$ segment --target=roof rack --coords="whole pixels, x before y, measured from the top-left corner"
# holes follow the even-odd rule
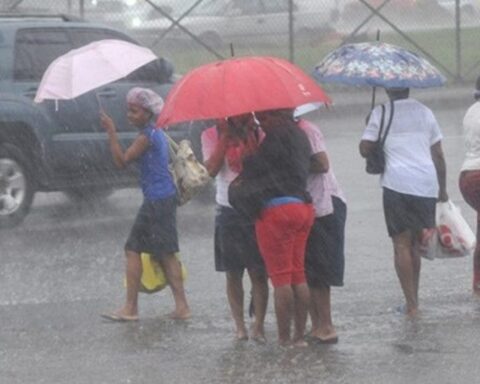
[[[17,19],[21,18],[50,19],[60,19],[66,22],[81,22],[85,20],[80,17],[72,15],[64,14],[58,14],[36,13],[20,13],[11,12],[7,13],[3,12],[0,12],[0,18],[6,18]]]

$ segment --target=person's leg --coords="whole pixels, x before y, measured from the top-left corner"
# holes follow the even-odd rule
[[[419,290],[420,277],[421,267],[421,255],[417,252],[415,252],[416,243],[422,234],[420,230],[417,234],[412,237],[411,253],[412,257],[412,262],[414,278],[414,286],[416,302],[417,302],[417,308],[419,304],[419,294],[418,296]]]
[[[331,288],[326,286],[324,287],[310,287],[310,303],[311,313],[314,312],[315,320],[312,316],[312,330],[310,335],[324,341],[325,340],[333,340],[337,338],[336,331],[332,321],[331,312]]]
[[[248,272],[251,280],[252,288],[252,297],[254,309],[255,319],[252,329],[252,339],[259,341],[264,341],[265,337],[264,324],[268,301],[268,295],[269,291],[268,284],[268,280],[265,271],[261,269],[249,269]]]
[[[293,338],[294,343],[300,346],[305,344],[304,338],[310,298],[309,289],[306,282],[305,271],[305,253],[309,234],[314,221],[314,210],[312,206],[307,204],[299,204],[290,206],[290,215],[292,222],[297,226],[297,230],[294,236],[292,252],[292,286],[294,294],[294,328],[295,332]]]
[[[410,316],[415,316],[417,312],[418,308],[417,294],[418,284],[416,281],[416,269],[418,266],[418,278],[419,276],[419,263],[417,267],[414,261],[412,249],[412,236],[410,231],[405,231],[401,233],[393,236],[392,238],[394,249],[394,262],[396,271],[406,302],[406,314]]]
[[[125,252],[126,296],[125,303],[120,309],[113,312],[101,314],[101,316],[110,320],[120,321],[129,320],[138,320],[138,295],[143,268],[140,254],[145,245],[146,229],[148,226],[148,208],[144,202],[140,208],[127,240],[124,248]]]
[[[138,320],[138,295],[142,270],[142,266],[140,254],[135,252],[126,250],[125,256],[126,284],[126,300],[123,306],[118,310],[108,313],[101,314],[101,316],[110,320],[121,321],[134,320]]]
[[[309,302],[310,298],[309,289],[306,282],[300,284],[296,284],[292,286],[294,299],[294,329],[293,342],[297,345],[302,347],[305,343],[304,339],[305,335],[306,322],[308,314]]]
[[[120,312],[121,314],[131,316],[138,316],[138,295],[140,283],[142,272],[142,266],[141,259],[139,254],[135,252],[126,250],[126,302],[123,308]]]
[[[323,259],[327,263],[322,263],[325,267],[319,270],[325,281],[314,284],[310,284],[311,305],[309,306],[313,309],[315,319],[312,318],[312,330],[311,335],[318,338],[322,341],[337,342],[338,338],[332,319],[331,310],[331,286],[342,286],[343,282],[345,261],[344,256],[344,249],[345,227],[347,211],[346,204],[340,199],[336,197],[332,197],[334,209],[334,213],[325,217],[321,221],[321,234],[323,235],[319,240],[320,249],[314,249],[319,256],[324,255]],[[309,241],[315,227],[315,223],[309,238]]]
[[[311,295],[310,300],[309,310],[311,325],[310,335],[320,328],[320,316],[315,293],[314,291],[315,287],[319,286],[325,278],[324,268],[327,249],[324,219],[317,217],[311,229],[307,243],[305,259],[305,273],[308,283]]]
[[[476,246],[473,258],[473,292],[475,295],[480,297],[480,171],[465,171],[461,173],[459,180],[459,187],[465,201],[476,211],[477,215],[476,242]]]
[[[476,246],[473,257],[473,292],[476,296],[480,297],[480,221],[477,213],[477,217],[476,240],[477,238]]]
[[[255,224],[259,249],[263,257],[274,288],[274,296],[275,312],[277,316],[278,336],[281,345],[286,345],[291,343],[290,325],[294,316],[294,311],[299,311],[294,320],[301,322],[295,326],[297,338],[300,331],[305,330],[306,314],[308,307],[308,288],[305,282],[305,270],[304,260],[299,260],[294,267],[295,254],[298,253],[298,233],[300,229],[306,226],[304,212],[299,206],[303,204],[285,204],[264,210],[261,218]],[[309,206],[308,214],[310,219],[308,227],[309,231],[313,221],[313,208]],[[304,259],[305,246],[308,235],[308,230],[304,235],[301,255]],[[292,285],[305,285],[293,291]],[[294,300],[302,300],[299,304],[295,304]]]
[[[278,336],[280,345],[285,346],[291,344],[291,334],[290,327],[291,329],[292,316],[294,308],[294,295],[292,287],[289,285],[282,285],[274,287],[274,304],[277,321]]]
[[[235,323],[236,329],[236,336],[238,340],[248,340],[248,333],[245,325],[244,316],[244,304],[243,275],[243,271],[232,271],[230,272],[226,272],[226,291],[231,313]]]
[[[183,320],[191,317],[191,313],[187,301],[184,289],[181,266],[180,262],[175,256],[175,254],[170,254],[158,259],[163,269],[173,295],[175,306],[175,310],[170,314],[171,318]]]
[[[318,300],[316,299],[317,295],[314,288],[310,285],[309,284],[310,294],[310,299],[309,312],[311,324],[311,328],[309,334],[310,335],[314,334],[314,332],[320,328],[320,317]]]

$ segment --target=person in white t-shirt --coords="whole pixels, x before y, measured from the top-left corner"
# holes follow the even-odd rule
[[[241,171],[243,157],[256,151],[263,134],[256,125],[252,114],[246,114],[218,120],[217,125],[207,129],[201,134],[202,151],[205,165],[210,175],[215,178],[217,211],[215,222],[214,250],[216,271],[226,272],[226,290],[232,316],[236,326],[236,339],[245,341],[249,337],[244,318],[244,300],[243,275],[246,268],[249,275],[252,286],[253,311],[255,315],[255,321],[252,327],[250,336],[254,341],[265,342],[264,323],[268,298],[268,280],[264,263],[257,245],[253,221],[241,215],[230,206],[228,199],[228,188],[231,183]]]
[[[473,291],[475,295],[480,296],[480,214],[480,121],[480,77],[478,77],[476,83],[476,90],[474,96],[475,102],[467,111],[464,117],[463,122],[465,149],[465,159],[462,165],[459,181],[459,186],[464,199],[477,213],[477,237],[476,248],[474,253],[473,280]]]
[[[418,309],[418,293],[421,264],[420,256],[414,249],[423,229],[435,227],[435,208],[437,199],[441,201],[448,201],[446,187],[446,165],[441,143],[442,137],[439,126],[431,110],[419,102],[409,97],[409,88],[393,88],[386,91],[391,103],[386,103],[384,123],[388,121],[393,108],[393,117],[389,131],[384,144],[384,150],[386,163],[385,170],[380,179],[383,190],[383,206],[388,234],[392,239],[394,250],[394,264],[406,302],[402,312],[409,316],[416,316]],[[381,122],[382,109],[378,105],[372,112],[362,137],[359,148],[361,156],[366,158],[373,149],[378,138]]]

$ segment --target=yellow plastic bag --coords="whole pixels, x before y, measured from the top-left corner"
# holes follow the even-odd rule
[[[153,259],[150,254],[146,253],[142,253],[141,258],[143,271],[142,273],[139,291],[145,293],[149,293],[149,294],[157,292],[163,289],[168,285],[166,279],[164,272],[160,264]],[[175,256],[179,261],[181,265],[182,273],[182,278],[184,281],[187,277],[187,272],[186,268],[179,258],[178,252]],[[123,283],[126,287],[126,278]]]

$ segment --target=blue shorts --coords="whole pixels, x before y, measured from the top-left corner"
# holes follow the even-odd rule
[[[388,233],[390,237],[400,234],[408,230],[415,231],[419,231],[425,228],[435,228],[435,211],[437,199],[430,197],[423,197],[406,194],[391,190],[383,187],[383,202],[385,219]]]
[[[343,286],[344,270],[344,247],[345,227],[347,208],[345,203],[340,199],[336,197],[332,197],[334,212],[326,216],[316,218],[309,235],[306,250],[305,270],[308,285],[313,288],[320,288],[334,286]]]
[[[217,213],[215,219],[215,267],[216,271],[225,272],[242,272],[246,269],[253,270],[258,269],[265,270],[264,263],[259,251],[256,239],[255,228],[253,221],[238,213],[232,208],[224,206],[217,206]]]
[[[125,245],[125,250],[138,253],[145,252],[152,254],[154,258],[159,259],[179,251],[177,230],[176,225],[176,209],[177,207],[176,196],[168,198],[151,201],[144,201],[138,213],[128,239]]]

